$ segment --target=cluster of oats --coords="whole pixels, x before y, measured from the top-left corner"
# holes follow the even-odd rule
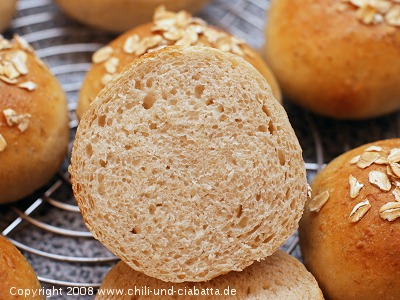
[[[26,131],[29,125],[29,123],[31,116],[30,114],[19,114],[14,110],[10,108],[3,110],[3,114],[6,120],[6,122],[9,127],[17,126],[21,133],[22,132]]]
[[[393,200],[382,206],[379,211],[379,216],[384,220],[393,221],[400,217],[400,148],[394,148],[389,151],[385,150],[381,147],[375,146],[370,146],[361,154],[351,159],[349,163],[356,166],[361,169],[365,169],[374,164],[380,165],[385,168],[385,172],[375,170],[368,172],[368,179],[369,183],[377,187],[383,192],[391,192],[393,196]],[[371,207],[370,201],[366,198],[354,206],[349,216],[349,221],[353,223],[357,222],[368,212]],[[318,212],[329,199],[329,192],[326,191],[316,196],[311,200],[309,208],[312,211]],[[364,187],[364,184],[359,182],[353,175],[349,175],[350,199],[355,199],[359,196],[361,191]]]
[[[383,172],[378,170],[370,171],[368,175],[368,179],[369,183],[377,187],[383,192],[391,192],[393,196],[393,201],[387,203],[380,208],[379,215],[382,219],[389,221],[393,221],[400,217],[400,148],[394,148],[389,151],[385,150],[381,147],[375,146],[370,146],[362,154],[355,157],[350,161],[350,164],[356,164],[360,169],[365,169],[374,164],[382,165],[386,170]],[[363,185],[358,182],[352,175],[349,179],[350,189],[350,193],[357,197],[362,189]],[[356,208],[353,210],[355,215],[358,212]],[[356,222],[358,220],[353,220],[350,216],[350,221]],[[360,216],[362,217],[366,212]]]
[[[0,34],[0,80],[8,84],[16,85],[20,88],[25,89],[31,91],[35,90],[37,86],[34,82],[30,81],[24,81],[23,76],[29,73],[27,66],[27,61],[28,57],[27,52],[33,52],[33,50],[26,41],[17,35],[14,36],[14,43],[11,42],[4,38]]]
[[[385,23],[391,26],[400,26],[400,0],[342,0],[342,3],[349,4],[357,8],[356,14],[358,19],[365,24],[376,24]]]
[[[209,27],[205,21],[201,19],[192,17],[189,13],[182,11],[178,13],[167,11],[163,5],[156,9],[153,19],[152,35],[141,38],[138,34],[134,34],[126,38],[122,48],[124,53],[140,56],[146,53],[158,50],[171,45],[183,46],[200,45],[206,44],[200,39],[205,38],[207,45],[218,49],[242,56],[254,56],[248,48],[244,47],[245,43],[241,40],[221,31]],[[105,85],[116,75],[119,63],[119,59],[114,56],[115,50],[110,46],[105,46],[94,53],[92,60],[95,64],[103,63],[106,73],[101,80],[102,84]]]
[[[6,120],[7,126],[12,127],[17,126],[20,132],[24,132],[28,129],[30,120],[31,119],[31,115],[27,113],[25,114],[19,114],[14,110],[10,108],[3,110],[3,114]],[[4,137],[0,134],[0,152],[4,151],[7,146],[7,143]]]
[[[27,52],[33,52],[33,50],[25,40],[15,34],[14,39],[14,43],[10,42],[1,35],[0,36],[0,80],[8,84],[15,85],[20,88],[32,91],[36,89],[37,85],[31,81],[24,81],[23,77],[29,73],[27,66],[27,61],[28,57]],[[29,125],[31,114],[18,114],[12,109],[9,108],[2,111],[7,124],[10,127],[16,126],[22,132],[26,131]],[[0,133],[0,152],[4,151],[7,147],[7,143],[4,137]]]

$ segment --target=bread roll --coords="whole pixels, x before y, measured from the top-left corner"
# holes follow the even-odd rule
[[[95,237],[131,267],[148,275],[166,281],[178,282],[189,281],[205,281],[233,270],[238,271],[274,253],[296,229],[306,199],[306,184],[305,169],[300,146],[283,108],[273,97],[269,86],[260,73],[239,56],[208,47],[179,47],[173,46],[151,53],[136,60],[104,88],[83,117],[77,131],[70,169],[74,193],[88,227]]]
[[[83,23],[102,29],[115,32],[122,32],[130,29],[140,24],[151,21],[152,14],[156,7],[160,5],[165,5],[169,10],[176,11],[184,9],[192,12],[196,12],[202,9],[210,0],[128,0],[87,0],[83,1],[75,0],[56,0],[56,2],[64,11],[69,16]]]
[[[166,11],[162,6],[155,13],[153,22],[139,26],[125,33],[113,41],[108,45],[98,50],[93,56],[93,65],[87,74],[80,92],[78,103],[77,113],[79,120],[88,108],[98,93],[112,77],[122,70],[126,65],[147,52],[168,45],[186,43],[186,45],[203,45],[222,49],[240,55],[248,61],[260,71],[272,88],[273,94],[278,101],[281,101],[281,95],[279,87],[273,74],[260,56],[253,50],[243,42],[225,32],[207,25],[204,21],[197,18],[192,18],[191,15],[183,11],[176,13]],[[166,19],[174,21],[169,27],[164,25]]]
[[[35,273],[31,266],[25,258],[13,244],[0,235],[0,299],[5,300],[28,299],[36,300],[41,299],[39,300],[45,299],[43,291]],[[24,291],[28,289],[31,293],[26,297],[17,294],[20,291]]]
[[[400,75],[400,3],[396,1],[372,1],[362,0],[358,1],[336,0],[323,1],[307,0],[272,0],[268,16],[265,53],[268,61],[278,80],[283,92],[287,98],[311,111],[322,115],[340,119],[362,119],[374,117],[395,111],[400,108],[400,86],[397,79]]]
[[[1,0],[0,3],[0,33],[4,31],[9,25],[15,12],[16,8],[16,0]]]
[[[161,294],[164,299],[192,299],[196,298],[205,299],[236,299],[291,300],[305,299],[312,300],[323,299],[322,293],[315,279],[297,259],[279,250],[264,261],[255,263],[241,272],[231,272],[225,275],[220,276],[210,281],[196,284],[192,283],[180,283],[178,284],[168,283],[149,277],[132,269],[123,262],[119,262],[107,275],[104,280],[96,297],[96,300],[106,300],[119,299],[117,300],[131,299],[135,292],[136,286],[136,296],[143,296],[147,293],[146,299],[159,299]],[[127,294],[123,296],[112,296],[107,294],[107,291],[119,289],[122,290]],[[153,292],[160,294],[157,297]]]
[[[41,60],[37,58],[28,44],[18,36],[11,42],[0,36],[0,169],[0,204],[15,201],[30,194],[48,182],[57,171],[65,156],[69,139],[68,114],[65,96],[58,82]]]
[[[300,224],[300,245],[305,265],[313,273],[320,285],[327,299],[386,299],[399,299],[400,291],[400,196],[399,183],[400,139],[381,141],[362,146],[346,153],[333,160],[325,169],[316,176],[312,183],[313,197],[318,196],[307,203],[305,212]],[[326,199],[325,205],[321,206]]]

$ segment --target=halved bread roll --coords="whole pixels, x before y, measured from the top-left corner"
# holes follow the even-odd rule
[[[97,295],[95,300],[110,300],[114,299],[123,300],[132,299],[132,296],[144,296],[148,299],[159,299],[162,295],[163,299],[194,299],[195,297],[203,299],[233,299],[293,300],[305,299],[312,300],[323,299],[323,295],[314,277],[298,260],[282,251],[278,251],[264,261],[255,263],[241,272],[231,272],[207,282],[195,284],[191,283],[183,283],[177,284],[164,282],[147,276],[132,269],[123,262],[119,262],[106,276]],[[125,296],[114,296],[107,294],[111,290],[124,290]]]
[[[296,229],[305,203],[307,186],[301,148],[283,108],[273,97],[269,86],[261,74],[246,61],[235,55],[207,47],[168,47],[137,59],[103,89],[82,119],[77,131],[70,168],[74,192],[84,218],[92,234],[131,267],[148,275],[166,281],[205,281],[233,270],[239,271],[275,252]]]

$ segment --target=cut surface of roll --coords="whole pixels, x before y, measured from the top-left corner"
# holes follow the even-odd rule
[[[246,61],[235,55],[207,47],[168,47],[137,59],[104,88],[82,119],[77,131],[70,168],[75,196],[87,225],[93,235],[131,267],[148,275],[166,281],[205,281],[233,270],[240,270],[274,253],[296,229],[306,198],[306,180],[304,163],[300,146],[283,108],[273,97],[269,86],[260,73]]]
[[[148,299],[157,299],[161,296],[165,299],[193,299],[197,298],[204,299],[232,299],[295,300],[303,299],[314,300],[324,299],[315,279],[297,259],[279,250],[261,262],[257,262],[240,272],[231,272],[204,283],[167,283],[147,276],[134,270],[121,261],[107,274],[96,296],[96,300],[129,299],[133,296],[144,296]],[[122,296],[109,296],[107,290],[123,290],[126,295]]]

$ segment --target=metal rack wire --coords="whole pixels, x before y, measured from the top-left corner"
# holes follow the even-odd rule
[[[68,174],[66,169],[69,163],[69,155],[59,173],[50,184],[37,193],[14,205],[7,207],[0,207],[0,231],[24,252],[39,275],[39,279],[43,284],[63,286],[98,287],[104,275],[117,259],[99,243],[93,239],[85,227],[72,194]],[[20,0],[17,15],[13,23],[12,31],[7,34],[17,33],[24,37],[36,50],[37,55],[45,61],[60,81],[67,94],[70,113],[71,136],[73,137],[77,124],[75,113],[77,98],[81,83],[90,65],[91,53],[116,36],[83,26],[65,17],[51,0]],[[398,136],[400,131],[400,119],[398,113],[379,119],[361,122],[340,122],[316,117],[290,104],[285,104],[290,119],[303,148],[309,181],[323,165],[339,154],[351,148],[370,141]],[[269,0],[213,0],[200,15],[210,23],[221,27],[243,39],[256,48],[262,47],[265,12]],[[297,235],[288,240],[283,249],[300,259]]]

